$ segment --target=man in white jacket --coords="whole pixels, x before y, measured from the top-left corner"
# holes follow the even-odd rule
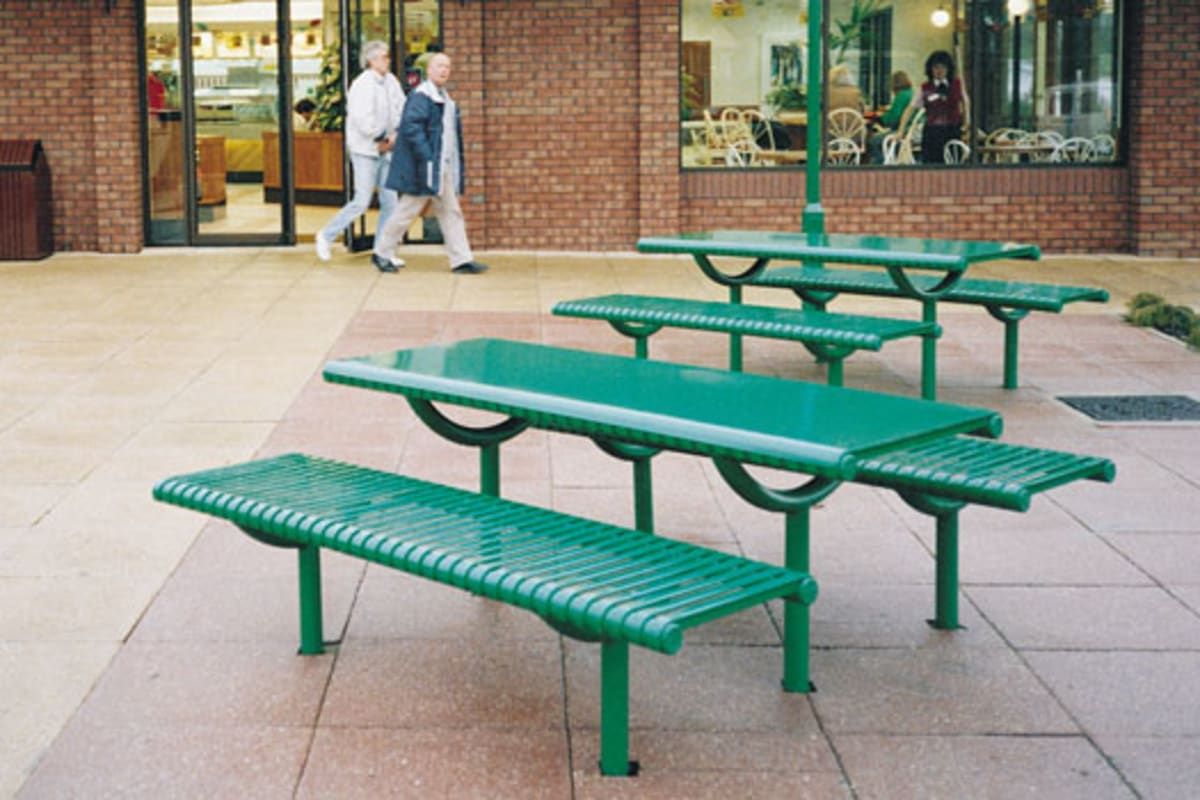
[[[373,191],[378,187],[380,208],[376,230],[381,230],[394,209],[397,201],[397,193],[383,185],[390,166],[390,155],[405,102],[404,93],[397,78],[390,72],[390,57],[387,45],[378,41],[370,41],[363,48],[364,71],[351,83],[348,95],[345,131],[345,143],[352,164],[354,191],[353,197],[315,237],[317,255],[323,262],[330,259],[332,242],[369,207]],[[390,256],[383,271],[394,271],[405,262]]]

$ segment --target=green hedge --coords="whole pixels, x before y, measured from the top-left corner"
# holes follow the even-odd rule
[[[1135,326],[1153,327],[1171,336],[1182,340],[1194,349],[1200,349],[1200,323],[1194,310],[1188,306],[1179,306],[1168,304],[1160,296],[1150,293],[1139,293],[1129,300],[1127,306],[1128,312],[1124,318]]]

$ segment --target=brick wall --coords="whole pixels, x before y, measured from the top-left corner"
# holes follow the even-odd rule
[[[484,77],[487,66],[484,54],[483,3],[465,3],[443,0],[443,48],[452,61],[452,75],[449,87],[462,115],[465,165],[465,187],[461,205],[466,219],[469,239],[476,248],[488,246],[487,208],[488,188],[486,160],[487,144],[486,136],[488,112]]]
[[[1131,142],[1130,163],[1132,200],[1131,221],[1133,248],[1138,254],[1162,256],[1196,256],[1200,249],[1200,85],[1200,4],[1193,0],[1145,0],[1129,15],[1131,71],[1129,86]]]
[[[640,234],[740,225],[789,229],[799,227],[803,172],[679,172],[677,131],[679,32],[679,0],[514,0],[466,3],[447,0],[442,4],[446,48],[455,60],[453,90],[463,109],[468,166],[465,212],[477,248],[629,249]],[[928,230],[950,236],[1033,240],[1049,251],[1130,251],[1148,255],[1193,256],[1200,251],[1200,83],[1200,4],[1192,0],[1132,0],[1128,17],[1130,158],[1128,167],[1071,169],[868,170],[824,173],[823,194],[828,230],[902,234]],[[143,242],[135,0],[120,0],[107,12],[104,0],[0,0],[0,73],[11,78],[0,85],[0,138],[40,138],[45,145],[55,184],[54,232],[57,249],[125,252],[139,249]]]
[[[47,3],[36,0],[0,0],[0,76],[0,138],[35,138],[43,141],[54,184],[54,232],[56,249],[134,252],[142,246],[141,159],[138,108],[136,10],[132,2],[115,3],[111,14],[104,11],[104,0]]]
[[[638,235],[639,115],[638,72],[639,52],[637,0],[510,0],[480,4],[484,16],[483,43],[486,185],[486,242],[487,247],[592,250],[630,247]]]
[[[1045,168],[855,169],[826,170],[822,174],[822,203],[828,232],[1008,240],[1032,242],[1051,252],[1118,252],[1128,250],[1128,170],[1118,167]],[[685,174],[683,227],[689,231],[715,227],[714,220],[726,227],[749,227],[784,230],[799,230],[804,187],[802,171],[774,170],[750,173],[692,172]]]

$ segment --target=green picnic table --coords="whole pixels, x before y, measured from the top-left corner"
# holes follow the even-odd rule
[[[481,493],[500,495],[499,445],[530,427],[590,437],[604,452],[632,463],[635,527],[653,532],[651,458],[664,449],[710,457],[721,475],[740,496],[760,508],[785,513],[785,567],[809,572],[809,509],[847,480],[893,489],[912,507],[935,518],[937,526],[936,628],[958,628],[957,513],[968,502],[1019,511],[1027,509],[1033,495],[1078,479],[1112,481],[1115,469],[1108,459],[983,440],[1001,434],[1002,418],[988,410],[750,374],[497,339],[475,339],[328,362],[323,374],[328,381],[403,395],[424,424],[450,441],[480,448]],[[798,603],[785,603],[784,686],[793,691],[808,690],[808,611]],[[433,403],[446,403],[505,414],[505,420],[475,429],[449,419]],[[807,475],[805,482],[790,489],[769,488],[748,473],[746,465],[778,468]]]
[[[1108,294],[1102,289],[1023,282],[990,281],[964,277],[971,264],[1008,259],[1039,260],[1041,251],[1034,245],[1009,243],[851,235],[734,230],[717,231],[641,238],[636,245],[641,252],[691,255],[706,276],[729,289],[730,304],[742,303],[742,287],[749,285],[791,289],[810,307],[822,310],[840,292],[912,299],[921,303],[923,322],[937,324],[937,304],[945,302],[980,305],[1005,325],[1004,387],[1016,388],[1018,324],[1031,310],[1058,312],[1068,303],[1080,301],[1104,302]],[[923,337],[921,396],[933,400],[936,395],[936,338]],[[750,258],[753,262],[741,269],[725,270],[712,263],[714,257]],[[740,363],[741,335],[731,335],[731,363]],[[772,261],[801,262],[797,265],[767,269]],[[826,264],[848,264],[852,269],[829,269]]]
[[[651,458],[663,449],[710,457],[739,493],[758,506],[787,513],[785,567],[805,573],[809,559],[809,508],[846,480],[854,479],[861,462],[897,450],[971,433],[999,435],[1002,419],[992,411],[740,373],[496,339],[477,339],[328,362],[323,373],[328,381],[403,395],[419,418],[447,440],[480,448],[482,494],[500,494],[499,446],[528,427],[586,436],[611,455],[633,462],[636,528],[653,531]],[[799,603],[785,603],[784,686],[793,691],[808,691],[808,613]],[[762,486],[746,472],[745,465],[773,467],[810,475],[803,484],[786,492]],[[447,403],[505,414],[505,420],[482,428],[471,428],[449,419],[434,403]]]

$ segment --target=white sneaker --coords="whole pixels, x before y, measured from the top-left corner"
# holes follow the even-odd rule
[[[323,236],[319,231],[315,237],[315,246],[317,255],[320,260],[326,262],[331,260],[331,242]]]
[[[393,266],[397,268],[403,268],[406,263],[404,259],[400,257],[396,256],[392,256],[390,260]]]

